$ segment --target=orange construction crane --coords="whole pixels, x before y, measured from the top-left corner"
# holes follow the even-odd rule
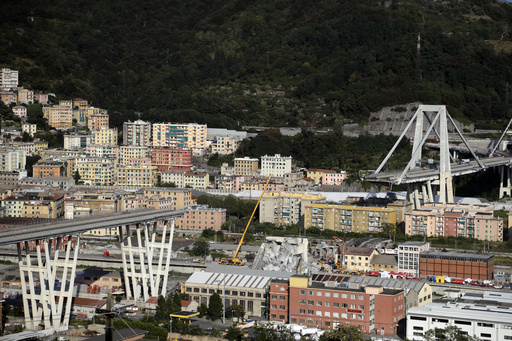
[[[241,266],[245,265],[245,262],[240,259],[237,258],[238,254],[243,243],[243,241],[249,226],[257,209],[260,202],[272,177],[272,175],[270,175],[259,198],[257,202],[250,218],[247,224],[233,257],[231,258],[225,258],[220,260],[218,264],[230,265],[234,265]]]

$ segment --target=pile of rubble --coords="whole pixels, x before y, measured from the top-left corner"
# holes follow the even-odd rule
[[[308,260],[309,259],[308,250],[308,240],[304,238],[269,237],[268,237],[267,242],[262,244],[253,265],[253,269],[260,269],[270,271],[278,271],[300,273],[305,273],[317,271],[321,268],[318,264],[310,264]]]

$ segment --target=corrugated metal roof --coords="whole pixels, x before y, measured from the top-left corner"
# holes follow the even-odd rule
[[[224,285],[224,277],[226,286],[234,287],[255,288],[262,289],[268,284],[272,277],[262,276],[245,275],[237,274],[224,274],[208,272],[194,272],[188,279],[185,284],[197,284],[220,285]]]

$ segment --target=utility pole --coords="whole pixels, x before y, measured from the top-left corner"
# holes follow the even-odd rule
[[[98,309],[97,308],[96,313],[102,314],[104,315],[106,319],[105,336],[105,341],[113,341],[113,324],[114,314],[113,303],[113,299],[110,293],[109,293],[107,297],[106,309]]]

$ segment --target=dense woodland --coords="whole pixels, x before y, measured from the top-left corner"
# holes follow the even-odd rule
[[[162,0],[148,1],[128,0],[68,1],[4,0],[0,6],[0,66],[19,70],[21,84],[28,88],[52,92],[63,98],[84,97],[96,106],[109,109],[113,125],[119,126],[123,121],[138,117],[153,121],[173,121],[207,123],[209,127],[235,128],[240,125],[297,126],[335,126],[350,122],[366,123],[370,113],[385,106],[418,101],[448,105],[451,114],[465,122],[474,122],[479,127],[502,127],[509,116],[508,86],[512,77],[510,49],[512,8],[507,4],[489,0],[447,1],[408,0],[404,1],[274,0]],[[421,33],[421,55],[417,54],[417,33]]]

